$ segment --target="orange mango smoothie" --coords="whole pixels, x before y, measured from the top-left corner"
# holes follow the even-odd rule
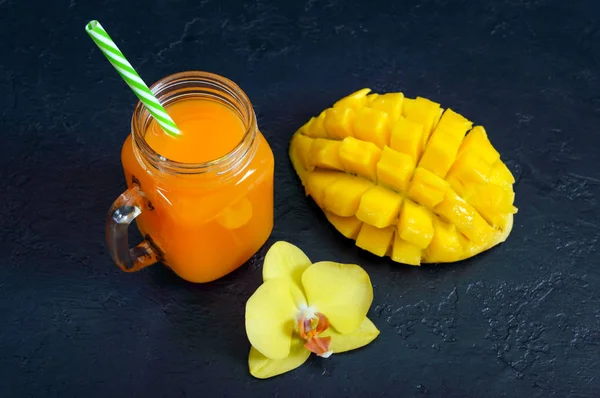
[[[173,137],[165,134],[154,120],[150,121],[144,133],[144,141],[158,157],[159,166],[144,159],[148,157],[129,136],[122,149],[122,161],[128,185],[138,184],[143,196],[145,209],[136,219],[139,230],[152,245],[161,261],[181,277],[192,282],[209,282],[227,274],[246,262],[267,240],[273,225],[273,154],[263,135],[254,127],[246,125],[243,118],[231,107],[210,98],[191,98],[177,101],[165,107],[181,131],[181,136]],[[160,168],[160,162],[172,162],[182,166],[180,171]],[[227,160],[218,167],[210,164],[223,159]]]

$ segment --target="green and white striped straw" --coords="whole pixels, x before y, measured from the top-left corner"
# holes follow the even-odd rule
[[[166,133],[172,136],[179,136],[181,133],[173,120],[135,70],[127,60],[114,42],[98,21],[92,20],[86,26],[86,31],[116,70],[133,91],[154,118]]]

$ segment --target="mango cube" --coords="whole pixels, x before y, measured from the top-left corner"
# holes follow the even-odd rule
[[[411,109],[415,102],[415,99],[405,97],[403,102],[402,115],[402,116],[406,117],[409,112],[410,114]]]
[[[431,211],[422,206],[415,203],[410,200],[406,199],[403,205],[398,225],[398,230],[397,234],[404,240],[412,244],[421,249],[425,249],[430,243],[433,237],[434,231]]]
[[[460,153],[448,174],[448,177],[453,176],[465,185],[472,184],[487,183],[489,180],[491,172],[491,166],[478,156],[465,153]]]
[[[475,126],[466,136],[459,150],[459,154],[466,152],[472,155],[476,155],[483,158],[484,161],[489,164],[493,164],[500,159],[500,155],[490,142],[487,136],[485,129],[481,126]]]
[[[306,191],[315,201],[322,208],[326,189],[330,186],[338,179],[346,174],[342,172],[322,170],[316,170],[309,174],[306,183]]]
[[[353,216],[357,213],[363,194],[374,186],[374,183],[361,177],[350,175],[344,173],[335,181],[325,188],[322,204],[324,209],[342,217],[348,217]]]
[[[474,192],[465,197],[466,201],[477,210],[484,219],[495,228],[504,228],[506,221],[506,214],[511,214],[513,210],[514,192],[493,184],[475,186]]]
[[[422,97],[417,97],[412,105],[407,109],[405,117],[410,120],[418,123],[423,126],[423,138],[422,142],[424,146],[428,140],[433,128],[434,123],[439,116],[440,104],[434,102]]]
[[[310,150],[310,156],[308,160],[309,164],[312,168],[310,170],[314,169],[315,167],[320,168],[339,170],[343,171],[344,169],[342,162],[341,162],[339,154],[341,146],[341,142],[322,138],[317,138],[313,140]]]
[[[444,114],[431,136],[425,149],[419,165],[427,169],[440,177],[444,178],[450,169],[455,159],[462,141],[466,133],[473,123],[449,109]]]
[[[372,104],[379,96],[379,94],[375,93],[370,93],[372,94],[368,94],[366,98],[367,98],[366,106],[370,106],[371,102]]]
[[[292,145],[292,151],[294,152],[294,156],[298,159],[300,163],[305,170],[312,171],[314,167],[311,160],[311,148],[313,143],[313,139],[307,136],[300,134],[295,134],[293,138]]]
[[[373,142],[361,141],[352,137],[347,137],[342,142],[339,153],[341,162],[347,172],[364,176],[374,181],[376,180],[377,172],[377,164],[381,156],[381,151]]]
[[[510,188],[500,186],[493,184],[488,184],[484,186],[477,186],[476,193],[478,197],[483,197],[484,195],[488,197],[488,202],[494,211],[505,214],[513,212],[513,206],[515,194]]]
[[[328,220],[341,234],[347,238],[352,239],[356,239],[363,223],[354,216],[348,217],[341,217],[335,214],[326,211],[325,214]]]
[[[434,120],[432,127],[432,131],[435,131],[441,118],[444,113],[444,109],[440,107]]]
[[[362,225],[356,240],[356,245],[361,248],[370,252],[382,258],[388,251],[388,249],[392,243],[392,240],[395,228],[391,227],[383,228],[381,229],[365,223]]]
[[[514,177],[506,165],[501,160],[497,160],[495,164],[492,166],[490,174],[490,182],[497,185],[510,187],[515,181]]]
[[[369,107],[375,109],[383,111],[387,113],[389,117],[391,122],[395,122],[401,115],[402,111],[404,97],[403,93],[389,93],[387,94],[379,95],[369,102]]]
[[[433,131],[443,131],[450,136],[460,142],[464,139],[465,135],[471,128],[473,123],[461,115],[455,112],[451,109],[447,109],[443,114],[439,122]]]
[[[429,246],[425,251],[425,256],[428,262],[452,262],[460,260],[463,256],[463,247],[462,242],[464,241],[454,225],[443,222],[436,218],[434,218],[434,236]]]
[[[447,195],[442,202],[435,207],[434,211],[448,221],[456,226],[456,228],[470,240],[478,244],[484,243],[493,232],[493,230],[478,212],[470,205],[457,195]]]
[[[329,137],[335,139],[341,139],[352,135],[352,126],[357,113],[351,108],[333,107],[327,114],[324,121],[324,126]]]
[[[366,105],[367,99],[367,95],[371,90],[367,88],[364,88],[353,93],[339,100],[335,103],[333,107],[346,108],[351,108],[355,110],[361,109]]]
[[[386,146],[383,150],[379,161],[377,165],[377,182],[399,192],[403,192],[407,190],[415,165],[411,157],[403,153],[398,152]]]
[[[358,111],[353,128],[353,136],[360,140],[372,142],[380,148],[383,148],[384,146],[389,144],[390,139],[391,125],[390,118],[386,112],[376,109],[366,107]]]
[[[446,180],[450,185],[450,186],[455,192],[463,197],[468,194],[469,191],[465,186],[456,176],[451,174],[446,175]],[[469,185],[466,186],[467,187],[469,187]]]
[[[315,118],[316,117],[311,117],[310,119],[297,130],[296,135],[307,135],[307,132],[308,128],[313,122]]]
[[[443,131],[435,130],[430,139],[418,165],[430,171],[439,177],[444,178],[450,169],[454,161],[460,145],[460,141]]]
[[[379,186],[374,186],[363,194],[356,215],[358,219],[366,223],[374,226],[378,228],[383,228],[395,224],[400,211],[402,200],[402,196],[386,188]]]
[[[410,156],[415,164],[417,163],[421,156],[423,148],[423,127],[420,123],[413,122],[402,116],[397,119],[392,129],[390,140],[390,148]]]
[[[300,129],[300,133],[308,136],[314,138],[327,138],[327,132],[324,126],[324,121],[329,110],[322,111],[317,117],[313,117]]]
[[[422,255],[422,250],[418,247],[404,240],[396,233],[394,237],[391,258],[392,256],[393,261],[397,262],[416,266],[420,266]]]
[[[449,189],[449,185],[447,181],[444,180],[427,170],[421,167],[417,167],[408,191],[408,196],[418,203],[422,204],[431,209],[443,200],[446,193]]]

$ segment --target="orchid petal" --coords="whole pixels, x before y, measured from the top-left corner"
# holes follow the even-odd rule
[[[376,327],[369,318],[365,317],[360,325],[358,329],[348,334],[341,334],[331,327],[321,333],[320,337],[331,337],[331,341],[330,350],[334,353],[339,353],[356,349],[365,346],[374,340],[381,332]]]
[[[300,339],[297,335],[293,335],[291,343],[291,348],[288,356],[281,359],[271,359],[265,356],[253,347],[251,348],[248,361],[251,374],[255,377],[261,379],[265,379],[290,371],[302,365],[310,356],[310,351],[304,347],[304,340]]]
[[[301,280],[303,272],[311,265],[310,259],[305,255],[301,249],[285,241],[278,241],[271,246],[266,255],[263,266],[263,280],[267,281],[272,279],[284,277],[289,278],[293,281],[295,285],[292,289],[292,297],[297,306],[307,305],[302,288]]]
[[[366,315],[373,299],[373,291],[369,276],[360,266],[353,264],[343,264],[326,261],[312,264],[302,275],[302,282],[309,305],[317,311],[326,315],[331,325],[342,334],[351,333],[358,329]]]
[[[261,285],[249,299],[246,305],[245,323],[247,336],[252,346],[266,356],[272,359],[281,359],[289,356],[292,333],[295,326],[295,317],[297,310],[291,295],[291,281],[285,277],[266,281]]]

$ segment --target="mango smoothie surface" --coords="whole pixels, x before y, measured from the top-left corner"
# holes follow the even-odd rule
[[[241,119],[230,109],[219,102],[199,99],[177,102],[167,107],[169,113],[181,131],[181,136],[175,137],[166,134],[153,118],[144,137],[152,149],[169,160],[185,163],[201,163],[211,161],[220,158],[235,148],[237,144],[241,141],[246,129]]]

